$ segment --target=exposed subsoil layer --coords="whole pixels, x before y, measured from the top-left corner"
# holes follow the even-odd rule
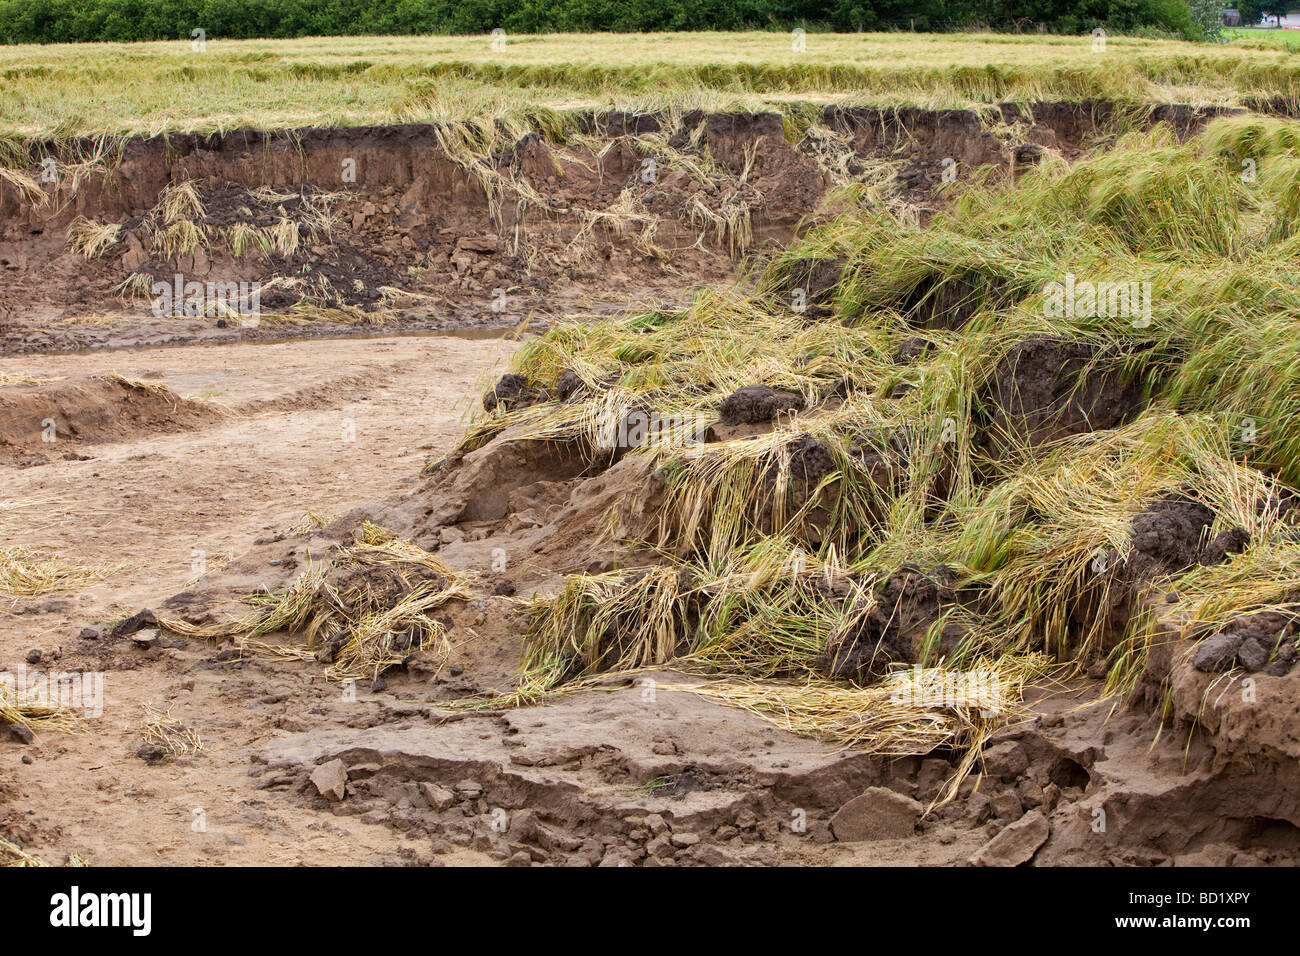
[[[691,287],[726,279],[739,254],[788,241],[836,187],[856,182],[878,183],[923,221],[943,200],[948,169],[960,184],[984,166],[1007,178],[1050,153],[1070,158],[1109,139],[1113,109],[1106,103],[1042,103],[1025,108],[1005,104],[984,117],[962,110],[826,108],[819,124],[790,141],[780,114],[686,114],[680,118],[603,114],[587,118],[560,143],[530,131],[477,152],[454,129],[423,125],[165,136],[124,140],[108,150],[92,142],[33,145],[28,173],[42,188],[40,203],[11,185],[0,184],[0,347],[9,353],[102,346],[336,334],[352,329],[504,328],[569,312],[677,302]],[[183,283],[261,283],[262,322],[255,326],[208,303],[187,312],[183,294],[157,308],[154,283],[171,286]],[[1189,135],[1219,111],[1157,106],[1147,117]],[[100,159],[64,170],[55,184],[42,181],[40,161],[66,155]],[[811,309],[833,275],[801,276]],[[83,248],[74,240],[88,225],[101,231],[99,244]],[[314,308],[285,320],[299,302]]]

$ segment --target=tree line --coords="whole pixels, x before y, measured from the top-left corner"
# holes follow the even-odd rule
[[[499,28],[511,33],[696,30],[786,29],[798,26],[847,32],[881,30],[949,31],[974,26],[1031,32],[1041,28],[1053,33],[1086,33],[1099,26],[1115,33],[1147,32],[1205,39],[1205,28],[1186,0],[684,0],[397,0],[388,4],[353,0],[0,0],[0,43],[31,43],[189,39],[193,30],[200,27],[209,38],[287,38],[307,36],[450,34],[483,34]]]

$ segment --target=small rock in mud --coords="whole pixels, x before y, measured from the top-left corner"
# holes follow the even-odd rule
[[[1295,655],[1295,647],[1288,636],[1295,628],[1295,619],[1274,611],[1263,611],[1234,619],[1222,630],[1197,644],[1192,653],[1192,666],[1197,670],[1210,673],[1229,670],[1239,665],[1249,672],[1268,669],[1271,660],[1280,665],[1278,671],[1287,672]]]
[[[1006,790],[993,797],[992,802],[993,813],[996,818],[1004,820],[1018,820],[1026,810],[1019,796],[1014,790]]]
[[[438,812],[444,811],[456,803],[455,794],[449,789],[430,782],[424,781],[419,784],[419,788],[423,797],[432,809]]]
[[[151,609],[146,608],[119,622],[112,628],[111,635],[114,639],[129,635],[146,628],[156,628],[158,624],[157,618]]]
[[[1245,670],[1253,672],[1262,669],[1268,664],[1271,648],[1263,643],[1256,636],[1251,636],[1242,640],[1237,652],[1237,660]]]
[[[338,759],[334,759],[318,766],[312,773],[309,779],[320,794],[333,802],[339,802],[344,799],[348,777],[346,769],[342,761]]]
[[[77,637],[81,640],[88,640],[93,641],[101,639],[102,635],[102,628],[95,626],[82,628]]]
[[[1219,632],[1203,640],[1196,646],[1191,659],[1192,666],[1202,672],[1222,672],[1238,665],[1250,672],[1266,670],[1279,676],[1287,672],[1296,656],[1293,636],[1297,628],[1297,618],[1279,611],[1263,611],[1234,618]]]
[[[1029,760],[1024,748],[1021,744],[1015,741],[1004,741],[986,750],[983,755],[985,770],[989,776],[1009,781],[1017,779],[1026,772],[1029,766]]]
[[[917,801],[884,787],[873,787],[844,804],[831,818],[830,825],[836,839],[841,842],[852,842],[902,838],[912,835],[923,810],[922,805]]]
[[[492,411],[498,408],[505,411],[531,406],[549,398],[543,390],[530,386],[524,376],[511,373],[502,376],[496,385],[484,394],[482,403],[485,410]]]
[[[41,649],[30,649],[25,656],[25,662],[28,664],[39,664],[43,655]]]
[[[7,725],[10,736],[15,740],[24,745],[30,745],[34,740],[34,735],[30,728],[23,724],[15,722]]]
[[[481,785],[472,779],[467,778],[454,785],[454,790],[458,797],[464,800],[475,800],[483,795],[483,789]]]
[[[1027,863],[1048,838],[1051,832],[1049,823],[1041,811],[1035,810],[1025,814],[1017,821],[1006,827],[975,854],[970,863],[977,866],[1018,866]]]
[[[761,423],[771,421],[784,411],[802,409],[805,403],[801,396],[788,391],[777,391],[766,385],[752,385],[742,387],[724,398],[719,407],[720,420],[728,425]]]
[[[496,583],[493,588],[491,593],[495,596],[513,596],[516,592],[516,586],[508,580],[501,580]]]

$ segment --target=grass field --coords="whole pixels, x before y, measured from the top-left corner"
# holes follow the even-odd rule
[[[805,52],[796,52],[787,33],[507,36],[503,49],[493,49],[491,37],[318,38],[295,40],[210,41],[198,52],[187,42],[0,47],[0,133],[27,138],[97,133],[154,133],[164,131],[428,121],[497,114],[515,108],[654,107],[672,103],[724,108],[796,100],[956,106],[1012,100],[1095,98],[1138,103],[1238,104],[1254,96],[1300,98],[1300,61],[1273,42],[1247,40],[1221,45],[1110,37],[1098,52],[1091,37],[897,34],[808,34]]]
[[[1233,44],[1242,47],[1264,48],[1277,47],[1300,52],[1300,31],[1276,29],[1254,28],[1228,28],[1224,30],[1225,37]]]

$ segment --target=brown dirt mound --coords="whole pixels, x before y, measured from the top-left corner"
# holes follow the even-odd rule
[[[216,407],[181,398],[161,383],[135,383],[113,377],[54,382],[46,384],[0,387],[0,453],[31,463],[41,462],[56,456],[77,454],[67,446],[79,448],[88,445],[128,440],[152,433],[182,430],[219,420],[223,415]]]
[[[742,387],[724,398],[719,407],[719,415],[722,423],[728,425],[751,424],[771,421],[784,412],[804,408],[803,398],[791,392],[777,391],[766,385],[751,385]]]

